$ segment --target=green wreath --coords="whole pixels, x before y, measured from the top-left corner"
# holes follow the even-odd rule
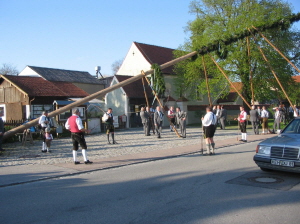
[[[165,85],[165,81],[159,65],[157,64],[152,64],[151,68],[155,71],[154,72],[151,76],[151,82],[153,90],[159,95],[163,95],[166,89]]]

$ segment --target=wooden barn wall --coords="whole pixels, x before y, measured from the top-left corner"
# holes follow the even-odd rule
[[[29,104],[29,101],[28,96],[25,95],[21,92],[15,87],[5,80],[4,80],[0,86],[0,103],[21,103],[24,105]]]
[[[6,120],[20,120],[24,117],[21,116],[23,115],[22,110],[22,104],[20,103],[10,103],[6,104]]]

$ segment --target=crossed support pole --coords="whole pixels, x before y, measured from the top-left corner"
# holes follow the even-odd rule
[[[144,77],[143,76],[142,81],[144,92],[145,97],[146,101],[147,107],[150,108],[149,102],[147,94],[145,87],[144,79],[146,79],[146,77]],[[149,118],[150,120],[153,133],[154,135],[155,132],[154,127],[154,123],[151,116]]]
[[[156,91],[152,89],[153,94],[157,100],[160,106],[165,113],[164,108],[156,92],[154,92]],[[181,137],[173,123],[171,121],[169,117],[167,117],[170,124],[172,128],[178,137]],[[143,70],[140,72],[144,75],[146,82],[147,80],[148,85],[151,86],[151,85],[150,81],[146,78],[146,75]]]
[[[266,63],[271,71],[276,80],[284,94],[291,106],[293,107],[294,111],[296,111],[296,109],[293,105],[285,90],[277,76],[274,70],[261,47],[257,44],[257,48],[258,48],[263,58],[266,62]],[[270,42],[267,38],[258,31],[261,36],[278,52],[279,52],[282,57],[289,63],[299,72],[300,72],[298,68],[289,60]],[[257,39],[250,29],[248,27],[248,29],[252,35],[252,36],[257,43]],[[256,29],[255,26],[254,28]]]

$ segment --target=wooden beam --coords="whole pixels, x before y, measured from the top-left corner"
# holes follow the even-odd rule
[[[89,101],[98,97],[104,96],[108,93],[119,88],[127,85],[141,79],[142,78],[153,73],[153,69],[147,71],[143,74],[140,74],[117,84],[97,92],[90,95],[82,99],[70,104],[63,107],[48,114],[49,117],[53,117],[58,115],[73,108],[83,104]],[[38,123],[39,118],[37,118],[25,124],[19,126],[6,132],[5,133],[3,137],[4,139],[33,126],[37,125]],[[168,62],[161,65],[160,64],[160,69],[162,70],[175,64],[181,61],[185,60],[194,56],[198,53],[195,51],[185,55]]]

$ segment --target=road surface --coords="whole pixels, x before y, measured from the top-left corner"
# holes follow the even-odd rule
[[[275,172],[267,173],[260,171],[252,160],[257,142],[220,149],[215,156],[204,156],[197,154],[151,162],[56,179],[0,188],[1,203],[0,223],[31,223],[68,223],[133,224],[137,223],[150,224],[214,223],[218,224],[227,223],[299,223],[300,217],[300,178],[296,175]]]

